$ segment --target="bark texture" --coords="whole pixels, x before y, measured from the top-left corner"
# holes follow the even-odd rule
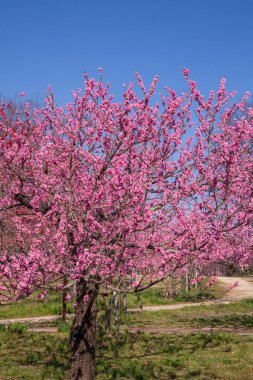
[[[77,298],[75,316],[70,332],[71,362],[71,367],[68,376],[68,380],[95,380],[95,357],[96,335],[97,298],[98,292],[98,287],[82,281],[76,286]]]

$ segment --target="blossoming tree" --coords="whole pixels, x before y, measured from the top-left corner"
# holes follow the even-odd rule
[[[193,82],[188,79],[188,69],[183,71],[189,85],[189,92],[179,96],[169,88],[159,104],[151,101],[157,82],[156,76],[147,91],[138,73],[136,78],[143,95],[138,99],[131,83],[124,92],[122,102],[115,102],[109,92],[109,86],[86,76],[84,92],[74,93],[74,102],[63,108],[56,105],[50,88],[45,107],[31,111],[27,103],[24,119],[17,114],[10,121],[3,102],[0,111],[0,170],[1,186],[0,209],[1,217],[14,239],[3,238],[1,244],[0,273],[0,298],[16,300],[27,296],[37,289],[61,288],[63,284],[76,283],[75,316],[70,335],[72,358],[69,379],[94,379],[95,367],[96,300],[100,290],[141,291],[173,273],[182,274],[189,263],[195,262],[201,265],[219,259],[234,259],[239,250],[238,261],[247,263],[252,247],[251,237],[252,199],[252,145],[246,142],[252,138],[252,119],[249,111],[237,121],[232,120],[234,113],[243,106],[245,100],[232,106],[221,113],[222,107],[228,103],[233,94],[227,95],[222,81],[216,97],[213,91],[206,103]],[[198,118],[191,116],[192,108],[196,110]]]

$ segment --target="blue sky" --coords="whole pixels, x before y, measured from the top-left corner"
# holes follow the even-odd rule
[[[71,100],[71,89],[82,87],[84,70],[93,76],[97,74],[97,67],[104,67],[104,80],[111,83],[112,90],[118,98],[122,91],[122,84],[134,79],[134,74],[137,69],[148,85],[154,75],[158,74],[160,78],[159,89],[167,85],[180,92],[186,88],[181,72],[183,66],[191,69],[191,77],[197,81],[201,90],[206,93],[212,88],[216,88],[221,77],[227,78],[229,90],[236,89],[241,95],[247,90],[253,91],[252,73],[253,69],[253,1],[218,0],[172,0],[98,0],[94,1],[76,0],[0,0],[1,10],[0,33],[1,37],[0,54],[0,92],[3,96],[12,97],[22,91],[26,92],[29,97],[34,97],[38,94],[43,97],[47,89],[47,85],[51,83],[59,105]]]

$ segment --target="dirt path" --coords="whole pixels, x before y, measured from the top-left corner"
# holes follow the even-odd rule
[[[203,327],[199,326],[166,326],[161,325],[157,326],[153,326],[147,325],[148,326],[137,327],[133,326],[128,328],[129,333],[134,333],[143,332],[151,334],[182,334],[205,333],[210,333],[214,332],[227,333],[232,333],[242,335],[253,335],[253,329],[247,328],[222,327],[217,327],[207,326]]]
[[[175,310],[180,309],[186,307],[196,307],[200,305],[205,305],[222,304],[226,304],[231,303],[231,300],[223,299],[225,300],[218,300],[208,301],[189,303],[191,302],[185,303],[174,304],[166,305],[144,306],[143,309],[143,311],[152,311],[169,310]],[[128,312],[133,313],[137,313],[142,311],[140,308],[134,308],[132,309],[128,309]]]
[[[253,280],[252,278],[232,277],[218,277],[218,283],[225,289],[223,290],[228,289],[233,286],[234,283],[238,282],[238,286],[235,287],[224,294],[224,297],[226,297],[226,299],[234,300],[238,299],[253,298]]]
[[[28,329],[29,332],[38,333],[57,333],[58,331],[57,327],[32,327]]]
[[[35,325],[38,326],[42,326],[51,322],[62,319],[61,318],[61,316],[57,315],[53,315],[49,316],[44,316],[25,318],[18,318],[6,319],[2,319],[0,320],[0,324],[5,325],[7,325],[11,323],[23,323],[29,325],[27,326],[31,326]],[[69,319],[73,316],[70,315],[67,315],[67,319]]]
[[[200,333],[210,333],[214,332],[225,333],[232,333],[242,335],[249,336],[253,335],[253,329],[247,328],[222,327],[217,327],[207,326],[203,327],[199,326],[170,326],[164,325],[154,326],[149,325],[140,327],[134,326],[129,326],[128,329],[129,332],[135,334],[141,332],[152,334],[172,334],[174,335]],[[58,330],[57,327],[31,327],[27,330],[30,332],[37,333],[57,333]]]
[[[253,281],[251,278],[229,277],[219,277],[218,280],[219,285],[225,290],[227,290],[224,294],[223,298],[218,300],[196,303],[184,303],[172,305],[161,305],[144,307],[143,309],[148,311],[171,310],[179,309],[185,307],[192,307],[200,305],[225,304],[248,298],[253,298]],[[129,331],[133,333],[144,332],[154,334],[181,334],[204,333],[219,332],[232,333],[249,336],[253,334],[253,329],[251,328],[218,327],[204,326],[206,327],[196,326],[162,326],[164,325],[157,326],[147,325],[149,326],[135,327],[129,327]],[[230,289],[235,282],[239,282],[237,286]],[[131,311],[139,311],[135,309]]]
[[[173,310],[180,309],[186,307],[194,307],[202,305],[227,304],[237,300],[248,298],[253,298],[253,279],[249,278],[233,277],[218,277],[217,280],[220,286],[224,289],[224,293],[223,298],[216,300],[207,301],[190,303],[185,303],[166,305],[144,306],[142,311],[150,311],[169,310]],[[140,312],[140,309],[134,308],[136,309],[129,309],[128,312]],[[229,290],[237,281],[239,285],[233,288],[234,289]]]
[[[192,303],[185,303],[165,305],[145,306],[143,308],[144,311],[174,310],[179,309],[186,307],[195,307],[201,305],[205,305],[226,304],[240,300],[246,298],[253,298],[253,279],[249,278],[231,277],[218,277],[218,283],[222,286],[224,290],[229,289],[234,283],[238,281],[238,286],[224,293],[224,297],[220,299],[211,301],[198,302]],[[36,327],[36,331],[46,332],[46,327],[44,326],[49,323],[60,319],[61,317],[57,315],[51,316],[43,316],[27,318],[22,318],[4,319],[0,320],[0,324],[6,325],[17,322],[27,324],[34,332]],[[200,331],[202,329],[206,329],[206,327],[202,328],[186,327],[193,332],[193,330]],[[134,309],[128,309],[129,312],[138,312],[142,311],[138,308]],[[48,332],[52,332],[56,331],[56,328],[47,327]],[[156,327],[148,326],[148,328],[156,330],[161,327]],[[67,315],[68,320],[73,317],[72,315]],[[173,333],[175,333],[174,326],[173,328]],[[167,325],[166,327],[167,331],[169,331]],[[252,334],[252,330],[248,329],[247,331],[251,331]],[[207,329],[212,329],[208,327]]]

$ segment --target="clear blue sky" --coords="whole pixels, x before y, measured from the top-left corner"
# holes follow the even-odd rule
[[[83,86],[83,71],[95,76],[99,66],[103,67],[105,80],[111,83],[113,91],[118,97],[122,90],[122,83],[133,80],[135,71],[139,71],[145,82],[149,83],[154,75],[158,74],[160,78],[159,88],[167,85],[181,92],[185,87],[180,71],[183,66],[191,69],[191,77],[197,81],[201,90],[205,92],[218,85],[220,77],[228,78],[228,89],[237,89],[241,95],[248,89],[253,93],[253,0],[180,0],[93,0],[0,0],[0,33],[1,37],[0,52],[0,94],[11,97],[25,90],[30,98],[38,94],[44,96],[48,83],[52,85],[59,104],[72,100],[70,90]]]

